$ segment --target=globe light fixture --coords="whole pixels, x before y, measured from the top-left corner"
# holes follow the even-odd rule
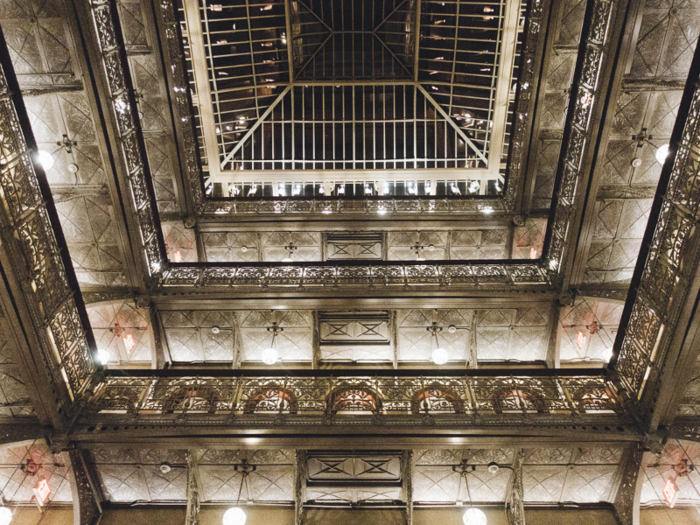
[[[223,525],[245,525],[247,518],[246,514],[240,507],[234,507],[227,510],[224,515],[222,521]]]
[[[278,353],[274,348],[270,347],[262,351],[262,361],[267,365],[273,365],[277,362],[278,358]]]
[[[431,326],[427,327],[427,331],[431,332],[431,339],[433,347],[434,348],[431,354],[431,358],[434,363],[438,365],[446,364],[449,358],[449,355],[446,349],[442,348],[439,343],[438,332],[442,331],[442,327],[438,326],[436,321],[433,321]]]
[[[267,349],[263,350],[261,357],[262,361],[267,365],[273,365],[277,363],[279,357],[278,353],[276,349],[276,339],[279,332],[283,331],[283,328],[278,326],[277,322],[273,321],[271,327],[267,327],[267,331],[272,333],[272,340],[270,345]]]
[[[44,150],[39,150],[36,155],[36,160],[38,164],[42,167],[44,171],[48,171],[54,165],[54,160],[53,155],[48,152]]]
[[[0,507],[0,525],[9,525],[12,521],[12,516],[13,518],[12,511],[7,507]]]
[[[656,160],[661,164],[664,164],[669,152],[669,146],[668,144],[664,144],[657,149],[655,153]]]
[[[435,364],[440,365],[447,363],[448,359],[448,353],[446,349],[438,347],[432,353],[432,360]]]
[[[479,509],[475,508],[470,508],[465,511],[463,517],[463,521],[464,525],[487,525],[488,520],[484,512]]]

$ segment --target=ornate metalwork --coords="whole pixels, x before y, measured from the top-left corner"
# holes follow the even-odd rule
[[[511,263],[502,261],[477,263],[441,262],[401,262],[377,261],[364,263],[335,262],[321,263],[270,263],[219,265],[174,265],[164,271],[160,283],[164,288],[187,287],[189,292],[206,291],[211,288],[248,287],[282,287],[311,288],[348,286],[352,287],[391,286],[456,286],[473,287],[479,285],[494,287],[509,287],[526,288],[529,284],[541,290],[549,285],[548,273],[537,263]]]
[[[574,84],[566,124],[553,196],[553,202],[543,256],[546,267],[555,274],[561,271],[571,224],[576,208],[576,197],[584,190],[580,188],[584,170],[588,168],[585,161],[594,147],[593,132],[598,123],[591,118],[600,104],[599,100],[606,85],[601,79],[605,67],[614,53],[610,53],[612,46],[611,29],[619,2],[611,0],[591,0],[589,7],[590,19],[585,26],[581,39],[582,43],[578,56]]]
[[[74,513],[78,513],[74,517],[74,523],[81,525],[93,525],[97,523],[102,513],[101,505],[97,498],[87,469],[86,460],[82,451],[74,449],[64,452],[68,457],[71,468],[69,468],[71,487],[74,503],[73,507]]]
[[[517,194],[527,166],[527,141],[532,123],[532,115],[534,108],[538,71],[540,62],[537,58],[540,47],[540,35],[545,33],[541,29],[545,22],[543,16],[545,0],[530,0],[527,16],[527,26],[525,30],[526,37],[523,46],[520,68],[520,78],[518,84],[513,125],[513,134],[510,146],[508,168],[503,199],[503,207],[507,210],[515,210],[517,205]]]
[[[188,450],[186,453],[187,471],[187,497],[186,520],[186,525],[199,525],[200,503],[199,490],[197,480],[197,464],[193,452]]]
[[[690,419],[681,418],[674,420],[674,424],[667,428],[668,438],[673,438],[686,440],[700,442],[700,420],[694,418]]]
[[[639,475],[642,468],[642,461],[644,453],[641,447],[635,446],[630,450],[627,458],[624,464],[621,478],[613,505],[619,521],[622,525],[639,525],[640,498],[643,479]]]
[[[423,197],[400,198],[384,197],[357,199],[319,198],[314,199],[294,197],[287,198],[217,199],[206,199],[200,207],[202,214],[220,219],[227,216],[250,215],[272,215],[287,214],[295,216],[314,215],[340,216],[359,215],[413,215],[422,213],[441,214],[487,214],[508,213],[513,210],[506,208],[503,198],[491,197],[476,199],[472,197]]]
[[[126,178],[129,188],[124,196],[131,204],[139,229],[139,238],[146,264],[146,275],[153,276],[158,275],[167,264],[167,257],[157,210],[153,181],[147,159],[143,133],[139,122],[137,104],[121,35],[115,2],[108,0],[88,0],[96,40],[99,47],[103,73],[105,78],[117,135],[117,141],[126,171]]]
[[[164,31],[165,41],[164,51],[170,66],[169,70],[172,87],[173,110],[176,116],[177,129],[184,148],[183,153],[186,183],[192,199],[199,213],[204,211],[205,197],[203,189],[202,173],[194,127],[195,123],[192,117],[192,108],[182,44],[182,37],[176,14],[176,8],[171,0],[162,0],[157,3],[156,11]]]
[[[507,496],[505,506],[507,519],[509,525],[525,525],[524,501],[523,472],[524,450],[520,449],[515,456],[512,468],[513,472],[511,487]]]
[[[307,462],[306,451],[302,450],[295,450],[295,465],[294,469],[295,489],[294,497],[295,513],[295,525],[302,525],[303,521],[304,503],[306,500],[305,494],[307,471]]]
[[[58,402],[69,415],[73,412],[72,402],[82,394],[95,377],[98,368],[93,360],[94,341],[88,328],[86,311],[78,294],[78,286],[59,221],[43,171],[37,172],[32,157],[36,146],[4,40],[0,32],[0,56],[2,60],[0,76],[0,234],[14,275],[22,284],[20,292],[29,311],[36,335],[41,346],[43,363],[54,386]],[[68,391],[55,387],[64,384]]]
[[[348,422],[372,424],[378,418],[388,421],[413,423],[427,419],[436,424],[473,424],[477,421],[487,424],[530,423],[545,420],[574,421],[610,417],[614,421],[619,421],[623,406],[604,378],[599,376],[546,377],[518,376],[392,377],[146,377],[111,376],[92,394],[83,423],[112,421],[169,424],[194,424],[205,421],[209,424],[289,423],[306,424],[315,420],[331,424],[340,424]],[[435,402],[425,405],[425,392],[434,393]],[[447,391],[450,402],[442,402]]]
[[[687,118],[677,123],[671,142],[670,154],[665,165],[633,279],[640,285],[631,289],[615,344],[612,364],[619,375],[620,381],[630,398],[641,400],[643,410],[649,409],[671,339],[675,332],[681,308],[686,304],[691,281],[699,266],[700,240],[696,234],[697,222],[700,217],[700,165],[698,161],[700,154],[700,87],[698,83],[700,68],[700,55],[696,52],[691,73],[678,114]],[[658,212],[658,221],[652,220]]]
[[[413,485],[413,450],[407,450],[402,452],[402,468],[403,488],[404,498],[406,502],[406,525],[413,525],[414,504]]]

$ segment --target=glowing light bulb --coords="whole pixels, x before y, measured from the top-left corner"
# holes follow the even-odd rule
[[[470,508],[466,510],[463,516],[463,521],[464,525],[487,525],[487,518],[485,514],[479,509],[474,508]]]
[[[278,355],[277,351],[273,348],[266,348],[262,353],[262,361],[267,365],[274,365],[278,359]]]
[[[9,508],[5,507],[0,507],[0,525],[10,525],[11,522],[13,517],[12,512]]]
[[[44,171],[48,171],[52,167],[54,163],[54,159],[52,155],[48,152],[44,150],[39,150],[36,155],[36,162],[42,167]]]
[[[96,358],[101,364],[106,365],[109,361],[109,354],[106,350],[102,349],[99,349],[96,354]],[[2,523],[2,519],[0,519],[0,524]]]
[[[245,525],[247,517],[244,511],[238,507],[234,507],[227,510],[223,516],[222,525]]]
[[[448,354],[447,350],[437,347],[432,353],[431,357],[433,362],[438,365],[442,365],[448,362]]]
[[[656,150],[655,156],[657,161],[661,164],[664,164],[669,152],[669,146],[668,144],[664,144]]]

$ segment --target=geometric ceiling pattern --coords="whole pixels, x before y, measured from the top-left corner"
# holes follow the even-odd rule
[[[472,362],[477,358],[480,363],[497,362],[542,362],[547,359],[551,326],[551,305],[544,308],[504,309],[423,309],[387,311],[320,312],[305,310],[272,311],[268,310],[183,310],[158,312],[169,359],[174,363],[230,363],[234,360],[250,365],[261,364],[263,351],[272,345],[272,331],[268,329],[276,322],[279,328],[274,344],[281,362],[306,366],[315,360],[320,363],[366,363],[402,364],[418,363],[431,365],[431,354],[438,345],[445,349],[452,364]],[[130,320],[122,320],[127,334],[138,330],[140,359],[150,361],[149,330],[146,325],[129,327]],[[113,325],[98,329],[98,333],[121,348],[124,341],[114,337]],[[90,307],[91,319],[96,318],[97,312],[113,312],[117,306]],[[119,320],[127,313],[139,316],[140,323],[145,323],[138,310],[121,305]],[[438,326],[437,343],[429,330],[434,321]],[[320,339],[314,343],[314,331]]]
[[[510,468],[517,450],[512,448],[476,449],[418,449],[413,451],[412,474],[414,504],[422,506],[504,502],[513,475]],[[614,492],[614,481],[626,453],[622,446],[576,446],[524,448],[523,477],[525,501],[532,504],[609,502]],[[195,467],[203,503],[229,503],[237,501],[253,504],[288,504],[294,501],[294,477],[295,451],[290,449],[258,450],[194,449]],[[405,500],[398,460],[387,454],[344,455],[339,453],[323,454],[307,452],[307,471],[303,496],[305,501],[335,505],[366,504],[399,504]],[[187,469],[184,450],[160,449],[98,449],[91,450],[90,460],[95,466],[108,501],[129,503],[138,502],[178,503],[185,500]],[[245,462],[256,467],[244,480],[234,466]],[[475,466],[464,478],[454,471],[463,461]],[[491,461],[501,466],[493,475],[486,468]],[[171,468],[163,471],[164,464]]]

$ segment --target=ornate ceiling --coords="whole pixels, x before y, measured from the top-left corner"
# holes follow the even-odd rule
[[[111,504],[169,504],[200,503],[315,506],[386,506],[405,509],[483,503],[542,505],[601,504],[619,508],[632,470],[642,479],[641,503],[658,506],[665,481],[676,478],[686,504],[695,504],[696,471],[678,471],[698,457],[693,424],[700,411],[694,313],[697,252],[695,92],[685,79],[696,74],[700,5],[692,1],[496,1],[477,5],[461,0],[203,2],[0,0],[0,24],[10,59],[3,57],[0,108],[0,262],[4,279],[0,292],[0,418],[9,425],[42,425],[50,443],[7,447],[0,473],[5,501],[28,502],[30,482],[16,478],[29,456],[56,488],[57,504],[86,495],[65,479],[76,463],[94,478],[93,497]],[[678,412],[685,431],[671,428]]]

